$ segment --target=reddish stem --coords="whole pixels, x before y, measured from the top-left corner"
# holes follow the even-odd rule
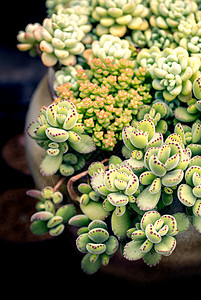
[[[66,177],[62,177],[57,184],[56,184],[54,188],[54,192],[56,192],[64,181],[65,181]]]
[[[67,183],[67,188],[70,198],[74,201],[78,201],[79,203],[79,197],[76,193],[73,187],[73,183],[80,179],[81,178],[87,175],[88,174],[88,170],[85,171],[75,176],[70,178]],[[105,159],[101,162],[104,163],[108,161],[107,157],[106,159]],[[107,166],[104,168],[106,169],[109,167]]]

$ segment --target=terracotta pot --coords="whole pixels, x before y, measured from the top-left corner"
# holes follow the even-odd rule
[[[168,257],[163,257],[157,266],[150,268],[141,260],[134,262],[129,261],[122,257],[119,250],[114,256],[107,267],[101,267],[101,272],[113,275],[125,279],[131,280],[138,284],[163,282],[169,279],[176,279],[189,278],[193,276],[201,275],[201,235],[191,225],[190,228],[185,232],[177,236],[177,245],[172,255]],[[58,180],[58,176],[44,177],[40,175],[39,166],[42,160],[42,156],[44,155],[44,150],[37,146],[34,140],[33,140],[26,135],[26,150],[29,166],[33,177],[37,187],[42,189],[46,184],[54,185]],[[48,84],[48,75],[43,78],[43,79],[37,88],[33,96],[27,116],[26,124],[36,119],[40,109],[44,105],[48,105],[52,102],[51,93]],[[74,242],[76,238],[76,231],[72,227],[71,235],[74,236]],[[71,230],[70,226],[67,227]]]

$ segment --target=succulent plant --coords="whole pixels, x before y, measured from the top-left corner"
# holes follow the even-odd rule
[[[98,41],[94,41],[92,45],[92,52],[94,56],[95,57],[103,59],[103,60],[107,58],[119,59],[123,58],[128,60],[131,56],[131,51],[129,48],[129,43],[128,41],[124,39],[120,39],[119,37],[114,36],[110,34],[103,34]]]
[[[144,119],[149,120],[150,120],[154,123],[156,132],[159,132],[163,134],[167,133],[168,125],[166,121],[170,114],[170,110],[168,106],[165,102],[160,101],[156,101],[158,102],[155,102],[151,105],[144,105],[140,107],[137,116],[137,120],[140,121]]]
[[[132,39],[134,43],[135,44],[142,48],[147,46],[150,48],[153,46],[157,46],[158,48],[162,50],[168,47],[170,48],[174,48],[176,47],[176,43],[174,41],[173,35],[170,31],[161,29],[157,27],[153,27],[155,28],[150,28],[144,31],[137,30],[132,32]]]
[[[159,48],[156,46],[152,46],[152,47],[148,49],[149,48],[143,48],[137,55],[136,62],[137,60],[138,65],[146,69],[148,76],[151,68],[155,63],[156,57],[158,57],[161,52]]]
[[[174,34],[174,38],[177,43],[182,47],[188,51],[192,56],[197,55],[195,56],[199,56],[200,49],[201,33],[201,22],[196,22],[194,15],[184,20],[181,20],[180,24],[178,25],[178,29]]]
[[[81,54],[85,49],[83,44],[81,41],[85,35],[84,31],[80,28],[75,20],[79,19],[78,15],[68,14],[60,14],[58,15],[54,14],[49,18],[44,19],[43,23],[43,27],[41,31],[42,39],[40,43],[40,48],[43,53],[42,54],[41,58],[45,66],[54,66],[58,62],[63,65],[75,65],[76,61],[75,55]]]
[[[199,122],[195,122],[191,127],[187,125],[182,125],[181,123],[177,123],[175,127],[175,133],[179,134],[182,139],[182,141],[185,146],[187,145],[187,148],[191,150],[192,154],[192,156],[199,155],[201,155],[201,126]]]
[[[82,260],[81,265],[83,271],[88,274],[92,274],[98,271],[102,264],[104,266],[108,265],[110,259],[113,254],[117,251],[119,244],[117,239],[114,235],[109,235],[107,225],[104,221],[98,220],[94,220],[86,227],[79,229],[77,233],[81,232],[76,240],[76,245],[79,251],[83,253],[86,253]]]
[[[153,79],[152,85],[154,89],[163,91],[163,96],[165,100],[170,101],[174,99],[179,95],[187,96],[192,90],[192,86],[191,77],[199,71],[200,61],[198,57],[189,57],[187,50],[181,47],[178,47],[174,49],[167,48],[162,51],[156,58],[155,62],[152,66],[150,70],[150,74]]]
[[[193,224],[197,230],[201,233],[201,191],[200,193],[201,187],[201,156],[196,155],[192,158],[189,163],[189,168],[186,170],[185,175],[185,183],[183,183],[179,186],[177,194],[178,198],[181,202],[182,204],[191,209],[192,221]]]
[[[136,224],[136,227],[128,230],[128,236],[133,240],[130,242],[128,242],[124,248],[124,256],[126,259],[134,261],[143,258],[144,262],[151,266],[156,265],[161,259],[162,255],[167,256],[171,255],[174,250],[176,246],[176,240],[174,237],[178,232],[176,219],[171,215],[165,215],[161,216],[159,212],[155,211],[146,211],[142,217],[141,222]]]
[[[64,7],[70,3],[72,1],[70,0],[46,0],[46,4],[45,2],[46,6],[48,15],[50,16],[54,13],[58,13],[57,12],[60,7]]]
[[[61,86],[57,89],[58,91],[59,99],[70,99],[76,106],[78,114],[78,121],[84,124],[86,132],[92,135],[97,147],[105,150],[112,151],[118,140],[122,140],[121,133],[123,127],[129,125],[143,103],[148,103],[151,101],[152,97],[150,93],[151,85],[145,82],[146,79],[144,69],[141,67],[134,69],[134,63],[130,60],[119,59],[115,61],[108,58],[104,60],[95,58],[90,65],[91,69],[90,74],[83,70],[78,70],[77,75],[77,81],[79,84],[79,89],[78,94],[72,93],[70,85]]]
[[[151,26],[156,27],[163,28],[161,29],[177,28],[181,20],[183,20],[189,16],[192,13],[196,12],[197,8],[197,6],[196,2],[188,0],[180,1],[182,0],[170,0],[166,1],[160,0],[151,0],[150,3],[150,7],[153,14],[149,19]]]
[[[37,190],[29,190],[26,194],[40,201],[35,205],[38,211],[31,216],[31,230],[33,234],[38,235],[42,235],[48,232],[52,236],[56,236],[60,235],[63,231],[65,227],[65,225],[76,213],[74,205],[70,204],[60,205],[63,200],[63,195],[60,191],[55,191],[52,187],[48,186],[41,191]]]
[[[21,51],[29,51],[30,55],[33,56],[34,56],[38,53],[39,49],[39,45],[42,39],[41,33],[41,29],[42,27],[39,23],[36,23],[32,24],[28,24],[25,29],[25,31],[20,31],[17,36],[17,41],[18,39],[19,44],[17,44],[17,48]]]
[[[54,90],[56,91],[58,86],[59,86],[68,82],[70,85],[72,90],[76,93],[78,90],[77,74],[77,70],[83,68],[79,65],[74,65],[76,66],[69,66],[63,67],[59,70],[55,72]]]
[[[125,35],[128,29],[134,30],[138,29],[143,30],[147,29],[149,25],[148,21],[146,19],[149,13],[149,8],[144,5],[142,0],[135,0],[131,2],[130,0],[122,0],[124,1],[114,0],[109,1],[107,0],[98,0],[95,2],[94,9],[92,15],[93,19],[99,22],[96,28],[96,34],[100,36],[103,34],[107,34],[109,33],[113,35],[113,36],[117,36],[121,37]]]
[[[46,155],[41,164],[41,171],[43,175],[54,175],[59,169],[62,175],[67,176],[72,175],[75,169],[79,169],[82,168],[84,163],[83,158],[79,153],[84,154],[92,152],[95,148],[95,144],[90,136],[84,134],[84,125],[77,122],[78,115],[74,104],[68,100],[62,100],[57,103],[50,104],[48,107],[43,107],[40,112],[37,121],[33,122],[28,126],[27,131],[30,137],[36,140],[39,146],[43,147],[46,151]],[[69,147],[74,153],[68,153]]]

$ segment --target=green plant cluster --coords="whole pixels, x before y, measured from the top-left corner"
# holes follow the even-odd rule
[[[46,187],[41,191],[31,190],[28,194],[39,200],[36,206],[37,211],[31,218],[31,229],[34,234],[48,233],[54,237],[63,231],[66,223],[78,227],[76,245],[79,251],[85,254],[81,264],[84,272],[92,274],[108,264],[120,245],[122,255],[128,260],[135,261],[142,258],[147,265],[154,266],[159,263],[162,257],[174,254],[177,243],[177,236],[187,230],[191,224],[201,233],[201,66],[200,58],[201,40],[201,13],[198,1],[182,0],[153,0],[149,1],[135,0],[47,0],[48,17],[40,24],[30,24],[18,34],[18,49],[40,55],[44,64],[53,67],[55,71],[54,87],[57,95],[52,104],[42,108],[36,121],[28,126],[27,132],[44,150],[44,157],[40,168],[42,174],[48,176],[59,174],[65,179],[69,176],[67,184],[67,195],[71,203],[60,207],[63,196],[56,187]],[[176,210],[178,202],[180,209],[173,214],[170,212]],[[86,167],[82,173],[77,172]]]
[[[90,74],[81,70],[77,73],[79,87],[78,94],[75,98],[70,92],[68,95],[70,100],[75,104],[78,114],[78,121],[84,124],[86,132],[92,136],[95,143],[99,148],[111,151],[114,147],[118,140],[121,140],[121,132],[123,127],[129,125],[138,112],[139,109],[142,105],[151,101],[152,97],[149,91],[151,86],[149,83],[145,83],[146,81],[145,73],[143,68],[134,69],[134,62],[130,60],[119,59],[115,63],[113,59],[105,59],[104,61],[99,58],[95,58],[90,65]],[[58,87],[59,97],[66,99],[66,93],[70,85]]]
[[[91,152],[95,150],[95,145],[91,137],[85,134],[84,133],[84,124],[77,122],[78,116],[75,105],[69,100],[61,100],[57,103],[50,104],[47,108],[44,106],[41,110],[36,121],[30,123],[27,129],[27,132],[30,137],[36,140],[39,146],[46,150],[46,154],[41,164],[40,169],[41,173],[45,176],[49,176],[59,172],[64,176],[69,176],[73,174],[75,170],[80,170],[85,164],[85,159],[83,155]]]
[[[31,224],[30,228],[33,234],[38,235],[49,233],[50,236],[54,237],[60,235],[64,230],[67,223],[76,213],[74,205],[70,204],[66,204],[62,205],[63,200],[63,194],[59,191],[55,191],[51,186],[47,186],[42,189],[42,191],[38,190],[28,190],[27,195],[38,200],[36,206],[37,212],[32,215],[30,220]]]

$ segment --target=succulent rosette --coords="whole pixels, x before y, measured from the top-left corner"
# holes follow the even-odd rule
[[[181,47],[178,47],[174,49],[168,48],[164,49],[156,58],[155,62],[152,66],[150,70],[150,74],[153,79],[152,85],[155,90],[159,90],[163,91],[163,96],[165,100],[170,101],[175,99],[178,95],[184,96],[188,95],[192,91],[192,86],[191,77],[197,73],[200,65],[200,61],[198,57],[189,57],[187,50]]]
[[[201,21],[197,22],[194,16],[195,15],[193,15],[188,18],[184,20],[181,20],[180,24],[178,25],[178,29],[174,33],[174,38],[177,43],[182,47],[188,51],[192,56],[197,55],[195,56],[199,56],[200,51],[201,35]]]
[[[165,102],[159,101],[156,102],[150,105],[144,105],[140,107],[137,116],[137,120],[140,121],[144,119],[147,120],[151,120],[155,126],[156,133],[157,132],[159,132],[163,134],[167,133],[168,125],[166,121],[170,114],[170,110],[168,106]]]
[[[92,14],[93,19],[99,22],[99,25],[97,25],[96,30],[97,35],[101,36],[103,34],[107,34],[109,33],[115,36],[121,37],[125,35],[128,29],[134,30],[138,29],[143,30],[147,29],[149,25],[148,21],[146,19],[149,13],[149,8],[144,5],[142,0],[133,0],[135,1],[125,0],[121,1],[117,0],[97,0],[94,6],[94,10]]]
[[[79,251],[83,253],[86,253],[81,262],[81,266],[84,272],[88,274],[92,274],[96,272],[102,265],[104,266],[108,265],[110,259],[113,254],[117,251],[119,244],[117,239],[114,235],[109,235],[107,224],[103,221],[99,220],[95,220],[90,222],[88,226],[80,229],[78,231],[79,236],[76,240],[76,245]],[[74,224],[74,220],[71,219],[69,222]]]
[[[79,169],[82,168],[84,163],[83,158],[79,153],[83,154],[92,152],[95,148],[95,144],[90,136],[84,134],[84,125],[77,122],[78,115],[74,104],[68,100],[62,100],[57,103],[50,104],[48,107],[43,107],[40,112],[37,121],[33,122],[28,126],[27,131],[30,137],[36,140],[39,145],[46,150],[46,155],[41,164],[41,172],[45,175],[53,175],[59,170],[65,177],[73,174],[75,169]],[[69,146],[76,154],[68,152]]]
[[[33,24],[28,24],[25,29],[25,31],[20,31],[17,36],[17,39],[19,43],[17,46],[17,48],[21,51],[29,51],[30,55],[34,56],[36,55],[38,50],[39,50],[39,45],[42,39],[41,33],[41,29],[42,27],[39,23],[35,23]]]
[[[193,13],[197,10],[197,6],[196,2],[188,0],[180,1],[182,0],[170,0],[166,1],[160,0],[151,0],[150,3],[150,7],[153,14],[150,18],[150,22],[151,26],[156,27],[163,28],[161,29],[177,28],[177,27],[182,19],[183,20],[188,17],[191,13]]]
[[[128,60],[131,56],[131,51],[129,48],[129,43],[128,41],[124,39],[120,39],[119,37],[114,36],[110,34],[103,34],[98,41],[94,41],[92,45],[92,52],[94,56],[95,57],[103,59],[103,60],[107,58],[119,59],[123,58]]]
[[[162,256],[167,256],[171,255],[174,250],[176,246],[176,240],[174,236],[178,233],[177,222],[173,215],[163,215],[161,216],[159,212],[155,211],[147,211],[142,217],[140,224],[138,222],[135,228],[129,229],[127,235],[133,240],[130,242],[128,242],[124,248],[124,257],[130,260],[134,261],[142,258],[148,265],[152,266],[158,264]]]
[[[157,46],[153,46],[150,48],[143,48],[138,54],[136,60],[139,66],[140,66],[146,69],[147,75],[149,75],[151,67],[155,64],[156,57],[158,57],[161,52],[159,48]]]
[[[197,230],[201,233],[201,156],[196,155],[192,158],[189,163],[189,168],[186,170],[185,175],[185,183],[183,183],[179,186],[177,194],[178,198],[181,202],[181,203],[192,210],[189,212],[191,216],[193,225],[194,225]]]
[[[54,14],[49,18],[44,19],[43,23],[43,27],[41,31],[42,39],[40,43],[40,48],[42,52],[41,58],[45,66],[54,66],[58,62],[63,65],[73,65],[76,63],[76,59],[75,55],[78,55],[84,52],[85,47],[81,41],[85,35],[84,31],[78,26],[77,22],[79,18],[77,15],[67,14],[60,14],[58,15]]]
[[[157,46],[158,48],[162,50],[168,47],[170,48],[174,48],[176,47],[176,43],[174,41],[173,35],[170,31],[161,29],[157,27],[153,27],[155,28],[150,28],[144,31],[137,30],[132,32],[132,39],[134,43],[135,44],[142,48],[147,46],[150,48],[153,46]]]
[[[189,149],[191,150],[192,154],[192,156],[199,155],[201,154],[201,125],[199,122],[195,122],[191,127],[187,125],[182,125],[181,123],[177,123],[175,127],[175,133],[179,134],[182,139],[183,144]]]
[[[38,235],[42,235],[48,232],[52,236],[57,236],[61,234],[65,229],[65,225],[76,213],[74,205],[70,204],[66,204],[62,205],[61,204],[63,200],[63,195],[60,191],[55,191],[52,187],[48,186],[44,188],[43,187],[42,191],[36,190],[28,190],[27,195],[36,199],[39,200],[36,205],[37,210],[38,211],[31,216],[31,224],[30,228],[33,234]]]

